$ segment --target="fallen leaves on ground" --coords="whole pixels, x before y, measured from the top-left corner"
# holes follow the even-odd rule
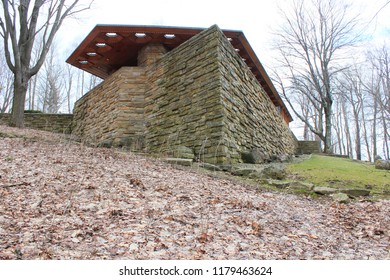
[[[390,201],[356,202],[344,205],[327,200],[312,199],[308,197],[274,192],[263,192],[234,183],[226,179],[218,179],[196,173],[193,169],[180,170],[154,159],[139,156],[120,150],[88,147],[67,140],[61,135],[27,129],[23,130],[0,126],[1,135],[0,140],[0,259],[390,259]]]

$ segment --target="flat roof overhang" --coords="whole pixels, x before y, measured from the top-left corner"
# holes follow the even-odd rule
[[[168,27],[156,26],[113,25],[97,25],[88,35],[71,55],[66,62],[74,66],[101,78],[104,79],[119,69],[124,66],[137,66],[138,51],[147,44],[152,43],[162,43],[168,50],[172,50],[192,37],[206,29],[202,28]],[[253,73],[272,101],[275,106],[279,106],[287,123],[292,121],[293,119],[283,101],[279,95],[272,82],[250,45],[242,31],[230,30],[221,30],[225,35]]]

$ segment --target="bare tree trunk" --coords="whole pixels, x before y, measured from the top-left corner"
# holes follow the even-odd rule
[[[361,144],[361,130],[359,120],[359,116],[356,111],[355,113],[354,111],[355,132],[355,146],[356,158],[357,160],[361,160],[362,159]]]
[[[340,116],[341,114],[339,109],[340,105],[338,101],[337,104],[337,111],[339,112],[334,118],[334,126],[336,134],[337,139],[337,143],[339,154],[343,154],[342,144],[343,140],[342,134],[342,130],[341,126],[342,124]]]
[[[374,99],[374,110],[373,117],[372,136],[372,143],[373,147],[372,150],[372,157],[375,161],[375,157],[378,155],[377,146],[377,108],[378,104],[377,99],[376,93],[375,92]]]
[[[18,72],[15,73],[14,86],[14,93],[12,111],[10,121],[10,126],[20,127],[24,127],[24,111],[27,91],[29,78],[27,74],[23,73],[19,74]]]
[[[386,159],[390,159],[390,153],[389,140],[390,140],[388,136],[389,135],[387,126],[386,122],[386,118],[384,112],[384,110],[382,110],[382,123],[384,132],[384,136],[383,151],[384,155]]]
[[[370,162],[372,161],[370,149],[369,139],[367,126],[366,122],[366,116],[364,111],[364,107],[363,105],[362,112],[362,120],[363,136],[367,152],[368,161]]]
[[[352,143],[351,134],[349,128],[348,113],[347,113],[345,101],[343,99],[342,104],[342,109],[344,117],[344,121],[345,125],[344,124],[346,136],[347,142],[347,155],[350,157],[348,158],[353,158],[353,154]]]
[[[35,105],[36,93],[37,83],[38,77],[35,75],[33,78],[32,96],[32,110],[35,110]]]
[[[329,154],[333,153],[332,142],[332,103],[330,100],[328,104],[325,108],[325,138],[324,149],[324,153],[329,153]]]

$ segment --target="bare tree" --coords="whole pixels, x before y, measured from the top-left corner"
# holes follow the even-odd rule
[[[361,73],[359,73],[358,69],[350,70],[351,69],[344,71],[339,79],[339,83],[338,87],[340,92],[339,92],[342,102],[348,102],[349,106],[348,106],[351,110],[352,119],[354,124],[355,140],[354,147],[355,145],[356,160],[362,160],[362,138],[367,139],[365,132],[366,132],[365,116],[364,111],[365,105],[365,94],[361,80]],[[349,124],[345,124],[349,126]]]
[[[282,18],[284,23],[276,33],[276,47],[279,52],[281,65],[288,74],[283,80],[282,86],[285,87],[282,91],[285,98],[298,118],[306,124],[310,130],[320,138],[324,145],[324,152],[332,153],[332,110],[334,90],[334,77],[343,67],[339,62],[339,58],[343,56],[343,51],[356,43],[357,18],[348,16],[349,7],[335,0],[322,1],[318,0],[294,0],[292,9],[288,8],[282,10]],[[310,103],[310,107],[314,109],[318,117],[316,123],[309,122],[296,107],[294,96],[304,96]]]
[[[65,86],[67,105],[67,109],[68,113],[71,113],[72,108],[71,103],[71,95],[73,83],[74,73],[74,67],[69,64],[67,64],[65,68],[66,68],[66,75],[67,79],[65,81]]]
[[[90,5],[82,7],[78,5],[79,0],[65,1],[67,0],[2,0],[3,15],[0,18],[0,34],[4,42],[4,48],[6,61],[9,68],[14,73],[14,88],[12,110],[11,125],[19,127],[24,127],[24,110],[29,80],[38,73],[44,62],[47,54],[55,36],[65,19],[80,12],[90,8]],[[38,33],[42,34],[42,49],[36,63],[32,64],[32,52],[35,42],[36,37]],[[42,16],[46,17],[41,19]]]
[[[4,113],[8,111],[8,109],[12,101],[12,93],[13,87],[12,72],[10,72],[7,68],[3,59],[0,59],[0,68],[2,69],[0,72],[0,113]],[[0,50],[0,54],[2,52],[1,48]]]
[[[378,150],[377,140],[383,140],[383,154],[386,158],[390,158],[390,50],[388,45],[384,44],[381,48],[372,51],[367,54],[373,71],[372,77],[370,82],[365,84],[372,97],[373,101],[374,118],[373,137],[375,137],[373,151],[375,156]],[[377,139],[379,135],[382,136]]]
[[[37,76],[39,76],[40,83],[39,84],[38,94],[42,107],[42,111],[46,113],[58,113],[62,105],[66,99],[63,92],[65,79],[64,75],[66,74],[62,69],[61,64],[56,61],[56,59],[58,56],[56,52],[57,50],[56,44],[53,45],[48,54],[45,62],[43,67]]]

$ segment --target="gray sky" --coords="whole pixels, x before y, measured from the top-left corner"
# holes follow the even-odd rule
[[[272,50],[272,28],[279,24],[279,7],[285,8],[291,0],[199,0],[195,1],[171,0],[140,0],[136,1],[124,0],[95,0],[93,8],[79,15],[79,19],[68,20],[61,30],[58,35],[61,42],[68,42],[65,46],[65,59],[69,56],[93,28],[96,24],[158,25],[170,26],[201,27],[207,28],[216,23],[222,29],[242,30],[258,57],[269,74],[272,67],[273,58],[275,54]],[[351,0],[353,5],[350,12],[359,15],[363,22],[367,23],[365,30],[367,34],[363,49],[374,44],[383,44],[385,40],[390,40],[390,4],[381,10],[387,0]],[[299,129],[299,122],[294,122],[289,125],[294,129]],[[86,4],[90,0],[80,0]]]
[[[182,26],[191,27],[202,27],[207,28],[216,23],[222,29],[242,30],[261,61],[267,62],[267,52],[271,49],[270,44],[272,40],[272,27],[279,23],[278,6],[285,7],[290,0],[199,0],[195,1],[171,0],[140,0],[136,1],[122,0],[95,0],[92,10],[80,14],[80,20],[69,20],[60,32],[59,36],[66,39],[69,43],[68,56],[96,24],[115,24],[148,25]],[[385,37],[390,37],[390,5],[389,5],[379,13],[375,20],[371,22],[368,33],[382,43]],[[367,22],[371,20],[387,0],[353,0],[354,10]],[[86,3],[90,0],[80,0]]]

